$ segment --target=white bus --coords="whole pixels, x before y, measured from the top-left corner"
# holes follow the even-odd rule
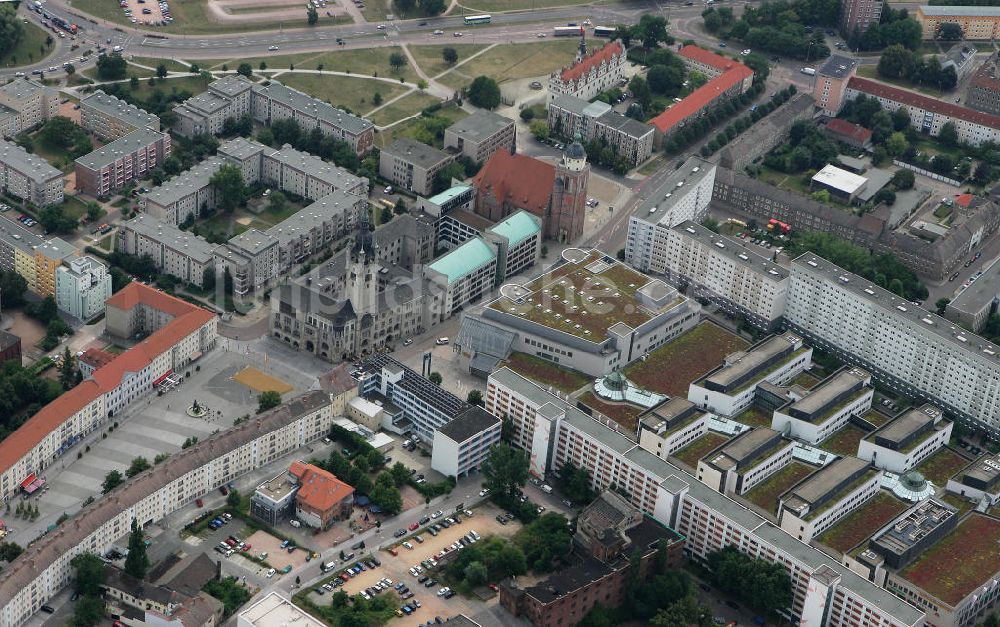
[[[466,16],[464,19],[465,24],[469,25],[482,24],[486,24],[491,22],[491,15],[473,15],[471,16]]]
[[[595,26],[593,34],[596,37],[603,37],[610,38],[614,36],[618,28],[611,26]]]
[[[553,33],[554,37],[573,36],[581,36],[583,29],[578,26],[560,26],[558,27],[554,27],[554,31]]]

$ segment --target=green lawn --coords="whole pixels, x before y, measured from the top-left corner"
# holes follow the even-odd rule
[[[576,40],[555,40],[542,42],[497,45],[465,64],[461,64],[441,77],[439,81],[450,87],[457,89],[463,88],[479,75],[489,76],[500,82],[511,80],[547,75],[573,61],[578,45]]]
[[[943,92],[940,90],[921,85],[915,85],[909,81],[884,78],[878,75],[876,66],[872,65],[863,65],[858,67],[857,74],[860,76],[879,81],[906,89],[922,93],[935,98],[946,99],[951,92]]]
[[[153,70],[150,70],[128,63],[126,72],[128,78],[135,76],[142,80],[156,75],[155,66]],[[97,67],[91,67],[82,71],[81,74],[86,77],[98,81],[103,80],[98,77],[97,71]]]
[[[266,21],[251,23],[223,23],[214,19],[207,9],[207,3],[201,0],[186,0],[170,3],[170,9],[174,20],[169,26],[159,26],[133,25],[125,15],[117,3],[112,0],[73,0],[73,6],[77,9],[90,14],[119,24],[131,27],[139,26],[153,32],[195,35],[202,34],[220,34],[272,30],[274,24]],[[301,20],[281,22],[284,27],[292,28],[307,27],[306,16],[304,6]]]
[[[484,44],[442,44],[440,45],[410,46],[410,51],[417,63],[429,77],[434,77],[453,68],[442,59],[442,49],[447,48],[453,48],[459,56],[456,65],[486,47]]]
[[[97,246],[101,248],[110,252],[114,250],[113,249],[115,238],[115,234],[111,234],[104,237],[97,242]]]
[[[797,461],[793,461],[786,466],[772,475],[745,494],[743,497],[765,510],[772,513],[776,512],[779,497],[790,488],[815,470],[812,466]]]
[[[592,379],[584,374],[558,365],[527,353],[513,352],[505,365],[512,370],[544,387],[551,386],[563,392],[571,393],[590,383]]]
[[[69,154],[66,150],[43,141],[37,132],[31,135],[33,141],[32,148],[33,153],[49,162],[52,166],[65,172],[73,168],[73,164],[74,160],[70,158]]]
[[[818,447],[838,455],[857,455],[860,441],[867,433],[854,425],[848,424],[823,441]]]
[[[377,90],[382,96],[383,100],[389,100],[407,91],[409,88],[404,85],[364,78],[311,74],[288,74],[278,78],[282,83],[339,107],[362,113],[373,109],[372,96]]]
[[[313,52],[283,55],[271,55],[260,57],[202,60],[197,62],[206,69],[221,70],[224,64],[231,70],[235,70],[239,64],[245,62],[250,64],[257,71],[261,61],[265,61],[267,69],[286,69],[293,65],[297,69],[315,70],[321,63],[324,70],[348,72],[352,74],[402,79],[414,83],[418,80],[416,73],[407,63],[398,73],[389,66],[389,55],[403,50],[397,46],[388,47],[353,50],[339,49],[322,52]],[[283,81],[283,77],[278,77],[278,81]]]
[[[971,462],[948,448],[941,448],[915,468],[927,479],[939,487],[945,486],[949,478]]]
[[[132,63],[148,66],[155,69],[160,64],[165,65],[168,71],[187,72],[189,71],[190,67],[172,59],[159,59],[139,57],[131,57],[127,60]]]
[[[831,527],[818,537],[818,541],[842,553],[846,553],[860,543],[865,541],[880,528],[905,510],[907,505],[887,492],[879,492],[875,497]]]
[[[368,0],[365,4],[365,8],[362,9],[362,13],[367,21],[372,22],[372,28],[376,23],[386,21],[388,15],[392,15],[396,20],[407,19],[413,19],[423,16],[418,8],[405,13],[400,12],[399,9],[392,4],[392,0]]]
[[[174,78],[158,79],[154,86],[150,86],[146,80],[140,80],[138,88],[130,92],[132,95],[141,100],[148,100],[157,89],[166,94],[182,91],[188,91],[193,95],[206,91],[209,81],[199,75],[193,75]]]
[[[440,103],[441,99],[419,91],[413,91],[402,98],[378,110],[369,118],[378,126],[383,126],[404,118],[420,113],[425,108],[436,103]]]
[[[672,456],[688,465],[692,468],[697,468],[698,462],[703,456],[729,439],[726,436],[712,432],[709,432],[704,435],[685,447],[675,452]]]
[[[412,137],[420,126],[420,118],[415,118],[402,123],[384,131],[378,132],[376,136],[376,145],[380,148],[390,145],[397,139],[403,137]],[[449,107],[442,109],[435,113],[435,116],[447,118],[452,123],[456,122],[468,116],[468,113],[457,107]]]
[[[64,214],[72,217],[77,220],[86,215],[87,206],[85,202],[78,197],[74,196],[66,196],[62,206]]]
[[[48,33],[33,23],[22,23],[23,29],[23,36],[19,43],[7,53],[0,55],[0,67],[15,67],[30,64],[41,60],[50,55],[53,49],[53,44],[46,44]]]

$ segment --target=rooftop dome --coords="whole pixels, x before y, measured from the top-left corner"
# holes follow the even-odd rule
[[[566,149],[564,154],[567,158],[576,159],[586,159],[587,155],[583,145],[578,140],[574,140]]]
[[[922,491],[926,484],[926,481],[924,477],[920,472],[914,471],[910,471],[901,477],[901,483],[906,489],[914,491]]]

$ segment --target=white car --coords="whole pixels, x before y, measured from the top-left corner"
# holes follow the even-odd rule
[[[441,337],[436,340],[436,345],[445,345],[449,344],[449,338],[447,337]]]
[[[746,56],[752,53],[750,49],[744,49],[741,53],[741,55]]]
[[[489,491],[488,489],[483,489],[479,492],[479,496],[482,497],[484,497],[488,495]]]
[[[274,576],[276,572],[274,568],[272,568],[267,571],[266,576],[267,578],[271,578]]]
[[[544,38],[547,36],[546,33],[539,32],[536,36],[539,38]]]
[[[414,547],[413,546],[410,542],[406,541],[408,542],[404,542],[402,545],[409,550],[413,550]]]
[[[404,340],[403,345],[404,346],[408,346],[412,345],[413,341],[414,340],[407,338],[409,339]]]
[[[392,186],[388,186],[384,188],[383,193],[385,194],[389,194],[393,193],[393,188]]]
[[[272,45],[267,49],[270,51],[278,51],[279,49],[280,48],[276,45]]]
[[[436,30],[431,33],[435,36],[440,36],[444,34],[445,33],[441,30]]]
[[[440,518],[443,514],[444,513],[440,510],[437,511],[431,515],[431,518],[434,519]]]
[[[442,596],[446,594],[446,593],[450,591],[450,587],[443,587],[437,592],[437,596]]]

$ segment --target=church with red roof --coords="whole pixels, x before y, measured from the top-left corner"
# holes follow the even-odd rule
[[[621,85],[625,78],[626,51],[619,41],[612,41],[589,53],[586,52],[586,44],[581,36],[581,47],[576,59],[573,63],[551,74],[549,80],[549,98],[551,99],[560,94],[570,95],[585,100],[590,100],[607,90]]]

